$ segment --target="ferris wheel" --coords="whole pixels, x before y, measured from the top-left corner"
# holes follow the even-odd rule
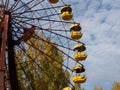
[[[31,72],[34,73],[34,77],[36,77],[41,80],[40,78],[41,74],[41,72],[45,74],[43,75],[51,78],[51,81],[53,77],[54,79],[54,74],[52,78],[48,75],[49,71],[47,67],[47,69],[42,68],[41,63],[40,64],[41,60],[44,65],[46,62],[50,64],[52,69],[53,68],[57,70],[57,71],[61,70],[61,66],[66,72],[67,70],[70,74],[70,78],[64,77],[66,76],[61,76],[61,80],[65,80],[70,84],[66,85],[68,86],[62,87],[63,90],[74,90],[74,83],[76,84],[80,84],[85,82],[87,78],[86,79],[85,72],[85,68],[83,64],[81,62],[85,60],[87,57],[86,51],[86,47],[84,43],[80,42],[80,38],[82,38],[83,34],[81,29],[80,23],[74,21],[74,16],[72,11],[72,6],[67,4],[68,3],[63,0],[1,0],[0,3],[0,49],[1,47],[0,56],[0,86],[1,90],[9,89],[12,90],[21,90],[22,85],[20,81],[18,76],[20,76],[22,72],[22,76],[24,79],[24,84],[25,86],[29,86],[29,90],[34,90],[31,83],[31,80],[33,77],[29,78],[28,78],[27,74],[29,70],[28,70],[30,67]],[[52,52],[56,50],[56,53]],[[56,59],[56,56],[58,56],[58,59]],[[62,59],[60,58],[62,55]],[[42,87],[42,83],[40,83]],[[45,87],[43,87],[46,90]]]

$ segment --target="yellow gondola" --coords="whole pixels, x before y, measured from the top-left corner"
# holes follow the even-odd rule
[[[61,7],[61,13],[66,12],[67,12],[71,13],[72,11],[72,7],[71,9],[70,5],[63,5],[65,6]]]
[[[62,89],[64,90],[74,90],[70,87],[66,87],[64,88]]]
[[[72,80],[74,81],[72,82],[79,84],[80,83],[84,83],[86,81],[87,77],[86,76],[76,75],[77,76],[73,76]]]
[[[58,2],[60,0],[48,0],[49,2],[54,4]]]
[[[76,73],[80,73],[85,72],[85,69],[83,65],[77,65],[73,67],[72,70],[72,71],[76,71]]]
[[[77,40],[81,38],[83,34],[81,34],[83,33],[78,31],[75,31],[71,32],[71,37],[72,39]]]
[[[71,20],[73,16],[73,14],[67,11],[65,13],[64,11],[61,15],[62,19],[65,20]]]
[[[71,20],[73,16],[72,12],[72,8],[68,5],[64,5],[61,9],[61,16],[63,20]]]
[[[85,44],[83,43],[79,43],[74,46],[74,51],[77,50],[79,52],[85,51],[86,49]]]
[[[87,54],[86,54],[82,52],[78,52],[74,54],[74,58],[78,61],[82,61],[86,59],[87,58]]]
[[[76,23],[72,24],[70,27],[70,31],[73,31],[71,30],[76,31],[80,31],[81,29],[81,28],[80,24]]]

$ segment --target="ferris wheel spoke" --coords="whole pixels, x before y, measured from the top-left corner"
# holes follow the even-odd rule
[[[67,21],[57,20],[49,19],[49,21],[56,22],[64,23],[73,24],[74,22]],[[45,19],[41,18],[40,20],[48,21],[48,19]]]
[[[56,29],[42,29],[44,30],[53,31],[57,32],[55,31],[61,32],[59,31],[63,32],[66,31],[67,32],[71,32],[68,30]],[[21,29],[18,30],[22,29],[24,29],[19,26],[16,26]],[[12,27],[15,28],[16,28],[16,27]],[[15,24],[15,23],[14,22],[14,24]],[[54,37],[54,36],[53,35],[53,37]]]
[[[37,6],[45,0],[39,1],[35,0],[37,1],[32,3],[34,4],[30,5],[30,7],[28,6],[30,3],[27,5],[26,6],[28,9],[23,12],[26,12]],[[24,2],[21,3],[26,4]]]
[[[26,7],[27,9],[23,11],[26,12],[37,6],[45,0],[40,1],[36,1],[36,4],[34,1],[36,0],[33,0],[31,1],[27,3],[25,3],[21,1],[23,5],[23,6],[20,7],[12,11],[14,11],[14,12],[22,8],[22,7]],[[32,3],[35,3],[32,5],[29,6],[31,7],[27,6]],[[19,13],[19,16],[23,14],[22,12],[20,15]]]
[[[50,44],[50,42],[42,38],[37,35],[34,35],[33,38],[37,39]],[[56,43],[52,45],[56,45],[65,49],[73,51],[73,49],[66,47],[63,45],[61,45]]]
[[[23,33],[17,25],[13,22],[12,23],[14,24],[14,28],[13,33],[15,34],[13,34],[17,39],[18,40],[23,34]],[[21,26],[23,25],[17,24],[22,27],[22,29],[25,27]],[[20,42],[16,42],[16,44],[18,43]],[[15,30],[16,28],[16,32]]]
[[[12,22],[14,25],[12,26],[18,27],[22,27],[17,30],[22,31],[20,30],[26,27],[23,25],[24,23],[23,24],[19,21],[16,21],[12,20]]]
[[[17,34],[17,32],[13,31],[12,36],[13,34],[14,38],[18,38],[17,39],[19,38]]]
[[[47,29],[43,28],[46,30],[51,31],[57,31],[64,32],[62,31],[69,32],[71,31],[66,29],[61,28],[63,29],[57,29],[55,28],[60,27],[60,25],[56,26],[52,26],[54,27],[50,26],[52,27]],[[24,20],[20,21],[17,19],[15,20],[18,20],[20,22],[27,22],[30,23],[28,22],[32,20]],[[47,24],[49,24],[49,22],[46,23],[41,25],[40,24],[36,26],[43,26]],[[16,24],[15,22],[14,24]],[[20,26],[19,28],[21,28]],[[33,19],[33,21],[34,21],[34,20]],[[38,22],[39,24],[39,21]],[[61,24],[61,26],[62,26],[62,25]]]
[[[59,23],[61,23],[62,26],[62,23],[69,24],[75,23],[73,22],[66,22],[55,20],[48,19],[50,20],[46,19],[39,19],[42,21],[50,21],[56,23],[54,22]],[[36,22],[37,19],[39,22],[38,18],[30,18],[32,19],[22,20],[22,22],[28,22],[32,20],[34,22]],[[59,31],[63,31],[65,30],[61,30],[59,29],[60,30],[55,29],[52,30]],[[70,32],[70,30],[66,30],[64,31]],[[16,19],[14,20],[20,20],[18,19],[14,18]],[[56,27],[57,27],[57,26],[53,26]],[[57,25],[59,26],[61,25]],[[53,28],[52,26],[51,28]],[[22,17],[21,16],[21,18],[22,18]],[[47,23],[46,22],[46,24],[47,24]]]
[[[19,31],[13,31],[13,33],[12,33],[15,38],[15,40],[17,40],[21,37],[23,33]],[[19,29],[18,28],[18,30],[19,30]],[[19,33],[19,34],[18,35],[18,33]]]
[[[57,8],[63,7],[62,6],[58,6],[54,7],[56,6],[53,7],[43,8],[31,10],[29,10],[17,13],[11,13],[14,15],[18,15],[16,14],[21,15],[27,13],[37,12],[47,10]]]
[[[4,4],[4,0],[1,0],[1,3]]]
[[[12,26],[14,29],[13,32],[15,32],[17,37],[17,32],[18,34],[23,34],[23,33],[20,29],[15,23],[13,23],[14,25]],[[15,31],[15,29],[18,29]],[[13,26],[14,26],[14,27]]]
[[[26,27],[26,24],[30,26],[34,25],[32,24],[28,23],[30,24],[24,22],[12,20],[12,22],[16,25],[20,26],[22,28],[18,29],[20,30]]]
[[[16,58],[18,57],[15,57],[19,63],[20,66],[24,74],[26,79],[27,79],[27,82],[25,83],[30,82],[30,86],[32,89],[33,90],[34,90],[33,86],[27,75],[27,73],[22,65],[19,60],[19,59]]]
[[[35,1],[36,0],[32,0],[28,2],[15,9],[14,9],[10,12],[14,12],[22,8],[23,7],[25,7],[29,4]],[[20,1],[21,1],[22,0],[20,0]]]
[[[5,3],[4,4],[4,0],[1,0],[0,3],[0,9],[2,9]]]
[[[5,6],[6,8],[4,9],[8,10],[9,0],[6,0],[5,2]]]
[[[17,17],[19,16],[13,16],[13,19],[17,18],[15,17],[20,18],[24,18],[32,20],[40,20],[42,18],[51,17],[61,14],[60,13],[56,14],[52,14],[44,16],[33,18],[23,16],[25,17],[21,16]]]
[[[9,11],[13,11],[17,6],[21,0],[16,0],[18,1],[15,1],[13,5],[10,7]]]

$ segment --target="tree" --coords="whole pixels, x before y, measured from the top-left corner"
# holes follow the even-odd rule
[[[115,81],[113,85],[111,90],[120,90],[120,82]]]
[[[95,86],[94,89],[95,90],[103,90],[102,87]]]
[[[74,86],[75,90],[84,90],[86,89],[82,88],[80,84],[74,84]]]
[[[35,90],[61,90],[65,87],[68,86],[69,75],[68,71],[63,70],[62,63],[63,65],[63,56],[61,52],[59,51],[58,50],[56,45],[54,44],[56,43],[50,43],[50,42],[49,38],[45,38],[42,33],[39,38],[37,36],[36,39],[32,38],[28,41],[27,42],[26,48],[22,48],[21,52],[20,50],[16,51],[16,61],[18,72],[18,77],[20,84],[22,90],[31,90],[31,88]],[[43,37],[44,38],[44,42],[43,39]],[[42,40],[38,40],[40,39],[42,39]]]

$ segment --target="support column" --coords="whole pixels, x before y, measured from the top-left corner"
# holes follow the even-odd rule
[[[9,15],[5,15],[4,22],[3,20],[4,24],[2,34],[2,38],[0,50],[0,90],[5,90],[5,61],[6,57],[5,59],[6,55],[5,52],[6,54],[6,49],[7,39],[8,27]]]
[[[9,18],[8,29],[9,27],[8,34],[7,44],[8,52],[8,64],[9,72],[9,76],[10,82],[11,90],[20,90],[18,80],[16,68],[15,57],[14,44],[14,40],[12,34],[11,21],[11,16],[9,12],[8,15],[9,13]]]

